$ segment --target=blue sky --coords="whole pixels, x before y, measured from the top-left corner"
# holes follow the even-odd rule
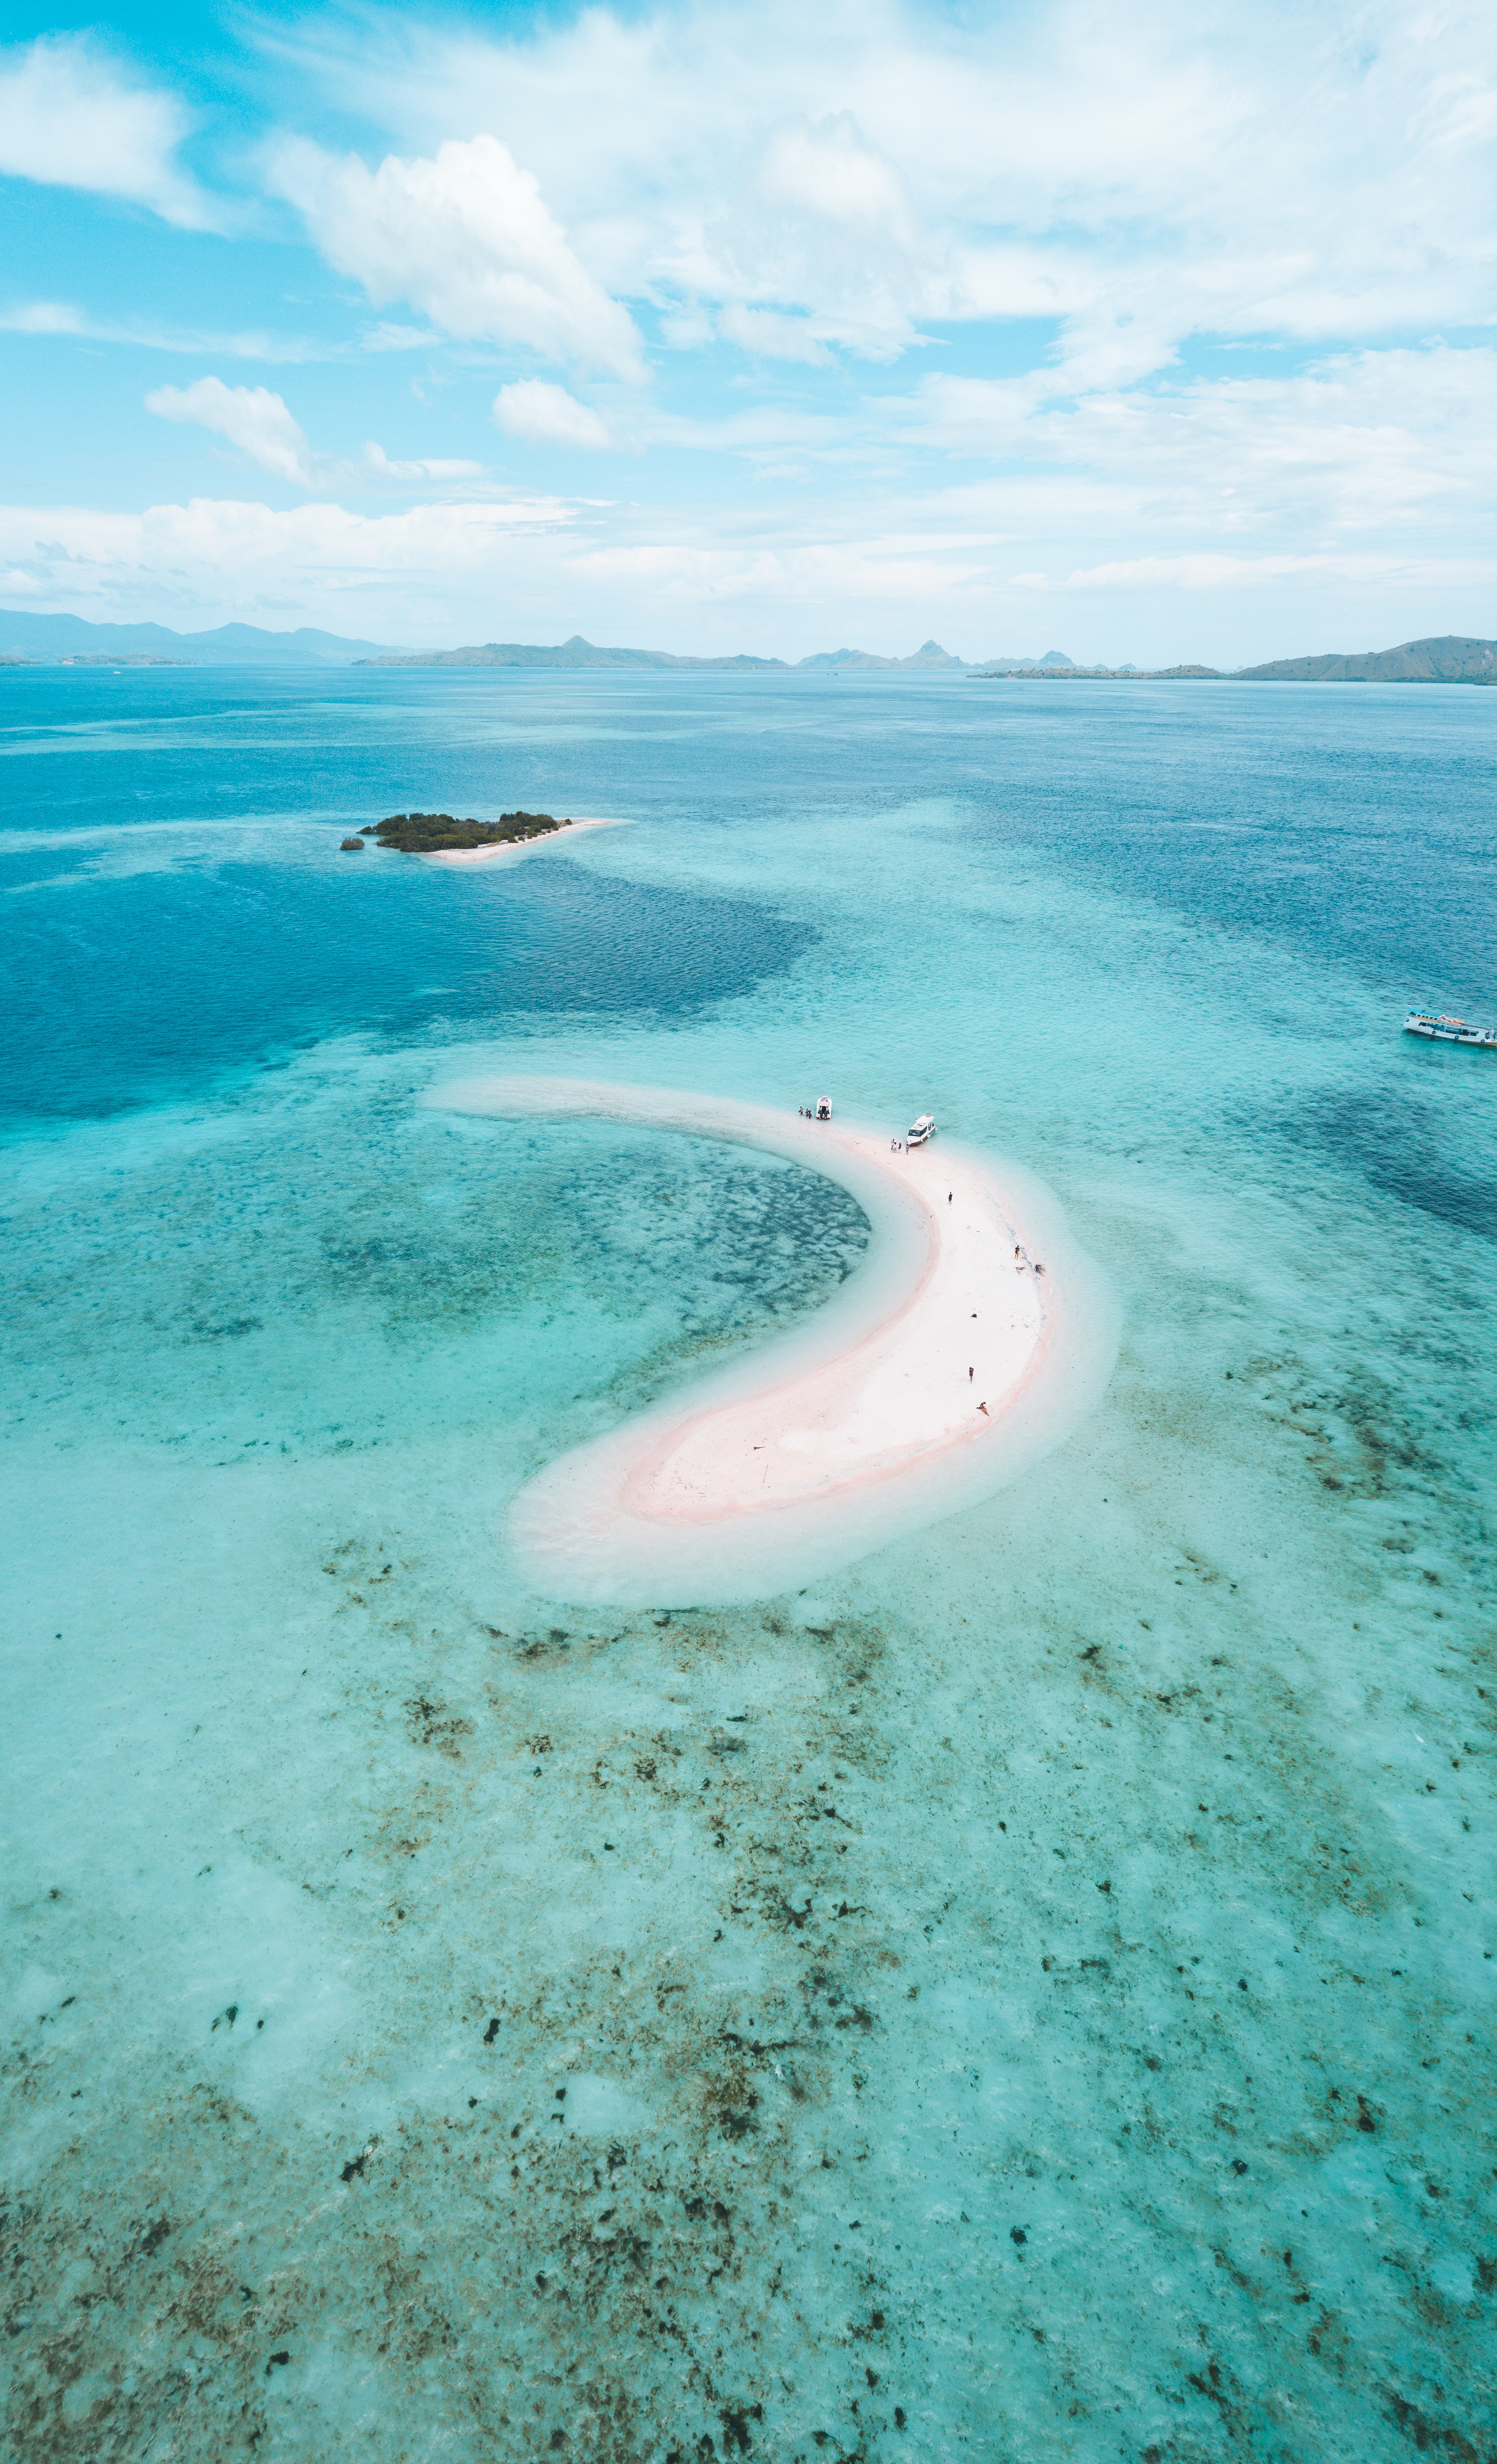
[[[667,8],[13,11],[0,59],[1,605],[200,627],[233,617],[423,644],[585,634],[690,651],[908,650],[932,634],[970,658],[1060,646],[1082,659],[1236,662],[1449,630],[1497,634],[1491,530],[1497,20],[1488,7],[1159,6],[1144,13],[1047,1],[944,9],[700,4]]]

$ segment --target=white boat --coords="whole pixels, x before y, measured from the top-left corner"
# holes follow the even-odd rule
[[[936,1131],[936,1125],[934,1117],[929,1111],[920,1115],[908,1132],[907,1144],[910,1148],[926,1144]]]
[[[1442,1041],[1476,1048],[1497,1050],[1497,1028],[1479,1028],[1457,1017],[1433,1014],[1411,1010],[1406,1017],[1404,1031],[1426,1039]]]
[[[832,1118],[832,1108],[830,1099],[824,1095],[816,1101],[815,1119],[821,1122],[829,1122]]]

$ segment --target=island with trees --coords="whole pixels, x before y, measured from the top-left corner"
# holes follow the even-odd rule
[[[406,853],[428,855],[451,851],[515,846],[571,826],[571,821],[547,814],[516,810],[488,823],[473,818],[458,819],[448,813],[414,812],[392,815],[362,833],[358,841],[344,840],[345,848],[372,837],[377,845]]]

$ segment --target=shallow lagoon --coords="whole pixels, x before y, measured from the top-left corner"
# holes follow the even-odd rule
[[[9,1008],[8,1667],[12,2440],[57,2456],[439,2455],[1314,2458],[1485,2455],[1493,2408],[1491,1427],[1497,1065],[1399,1038],[1405,1001],[1494,1005],[1494,705],[1480,693],[630,678],[70,674],[4,678]],[[841,1192],[764,1157],[595,1124],[508,1130],[424,1110],[426,1090],[475,1068],[616,1077],[904,1121],[928,1103],[950,1131],[1043,1177],[1122,1298],[1123,1353],[1102,1409],[1020,1486],[799,1596],[606,1617],[518,1590],[498,1539],[506,1497],[554,1454],[818,1305],[857,1264],[867,1228]],[[416,801],[482,811],[542,800],[639,824],[476,877],[335,851],[343,825]]]

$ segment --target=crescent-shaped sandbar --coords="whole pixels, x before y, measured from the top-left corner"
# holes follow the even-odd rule
[[[997,1168],[944,1139],[914,1151],[846,1122],[818,1123],[721,1098],[574,1081],[508,1078],[471,1081],[437,1091],[431,1102],[461,1112],[529,1118],[602,1117],[752,1146],[783,1155],[849,1190],[869,1217],[873,1232],[866,1259],[812,1320],[549,1465],[518,1493],[509,1511],[509,1537],[523,1576],[555,1598],[625,1603],[739,1600],[782,1593],[1001,1487],[1065,1436],[1104,1385],[1115,1352],[1116,1316],[1104,1280],[1066,1231],[1054,1198],[1014,1167]]]

